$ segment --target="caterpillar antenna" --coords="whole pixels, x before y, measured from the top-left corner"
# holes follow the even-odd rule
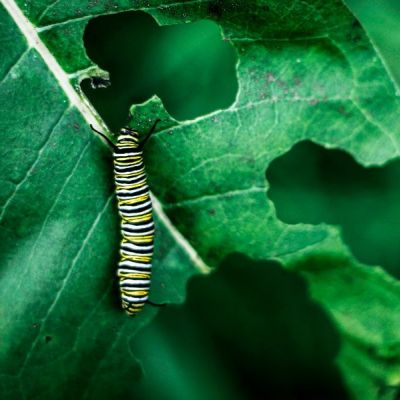
[[[112,149],[116,149],[116,147],[115,145],[106,135],[95,128],[94,128],[92,124],[90,124],[91,129],[95,132],[97,133],[106,140],[109,146],[111,146]]]

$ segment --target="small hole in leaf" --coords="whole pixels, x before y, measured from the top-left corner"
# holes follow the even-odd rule
[[[348,153],[340,150],[329,150],[308,141],[297,144],[287,153],[273,161],[267,171],[267,178],[270,184],[268,195],[275,205],[278,217],[283,221],[290,224],[303,223],[316,224],[325,223],[341,226],[344,240],[349,246],[355,256],[362,262],[373,265],[380,265],[396,277],[400,277],[400,207],[400,160],[393,161],[382,167],[372,167],[366,168],[357,163]]]
[[[48,343],[53,340],[52,336],[45,336],[44,339],[45,343]]]
[[[111,85],[107,88],[93,89],[93,87],[107,86],[102,81],[86,79],[81,84],[82,89],[93,105],[112,130],[117,130],[126,123],[130,106],[144,102],[155,94],[161,98],[168,112],[175,118],[181,120],[194,118],[229,106],[234,102],[238,86],[236,74],[236,53],[231,43],[223,40],[219,26],[214,22],[205,20],[184,24],[168,26],[159,26],[153,17],[143,12],[126,12],[94,18],[87,25],[84,36],[86,51],[91,60],[104,70],[109,72]]]

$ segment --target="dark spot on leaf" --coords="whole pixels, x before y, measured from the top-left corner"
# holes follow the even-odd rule
[[[215,215],[216,213],[215,209],[208,209],[207,211],[209,215]]]
[[[276,80],[277,87],[278,86],[282,88],[286,88],[288,86],[286,82],[280,79]]]
[[[48,343],[53,340],[52,336],[45,336],[44,339],[45,343]]]
[[[296,86],[300,86],[298,85],[302,84],[302,79],[301,81],[300,77],[296,77],[298,76],[294,77],[294,85]]]
[[[99,4],[99,1],[101,0],[91,0],[88,2],[88,6],[87,6],[89,9],[92,8],[98,4]]]
[[[338,110],[339,113],[345,116],[349,115],[349,114],[346,110],[344,106],[339,106],[337,110]]]

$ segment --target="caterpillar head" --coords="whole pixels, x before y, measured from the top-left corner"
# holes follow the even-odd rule
[[[120,134],[118,140],[118,142],[127,142],[132,145],[137,145],[134,147],[138,147],[140,142],[139,139],[139,133],[136,131],[128,127],[125,127],[121,129]]]
[[[139,132],[136,131],[128,127],[125,127],[121,129],[120,134],[127,135],[129,135],[133,137],[138,139],[139,137]]]

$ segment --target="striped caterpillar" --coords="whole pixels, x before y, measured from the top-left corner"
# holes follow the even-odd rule
[[[95,131],[101,135],[111,146],[113,150],[115,183],[119,214],[121,218],[121,232],[122,238],[120,246],[120,259],[117,272],[122,307],[128,315],[135,316],[140,312],[146,303],[154,304],[148,300],[151,280],[151,268],[154,240],[154,225],[152,211],[152,206],[143,160],[143,146],[154,131],[158,120],[157,120],[145,138],[140,142],[138,132],[126,127],[121,129],[116,144],[112,143],[104,134],[91,127]]]

